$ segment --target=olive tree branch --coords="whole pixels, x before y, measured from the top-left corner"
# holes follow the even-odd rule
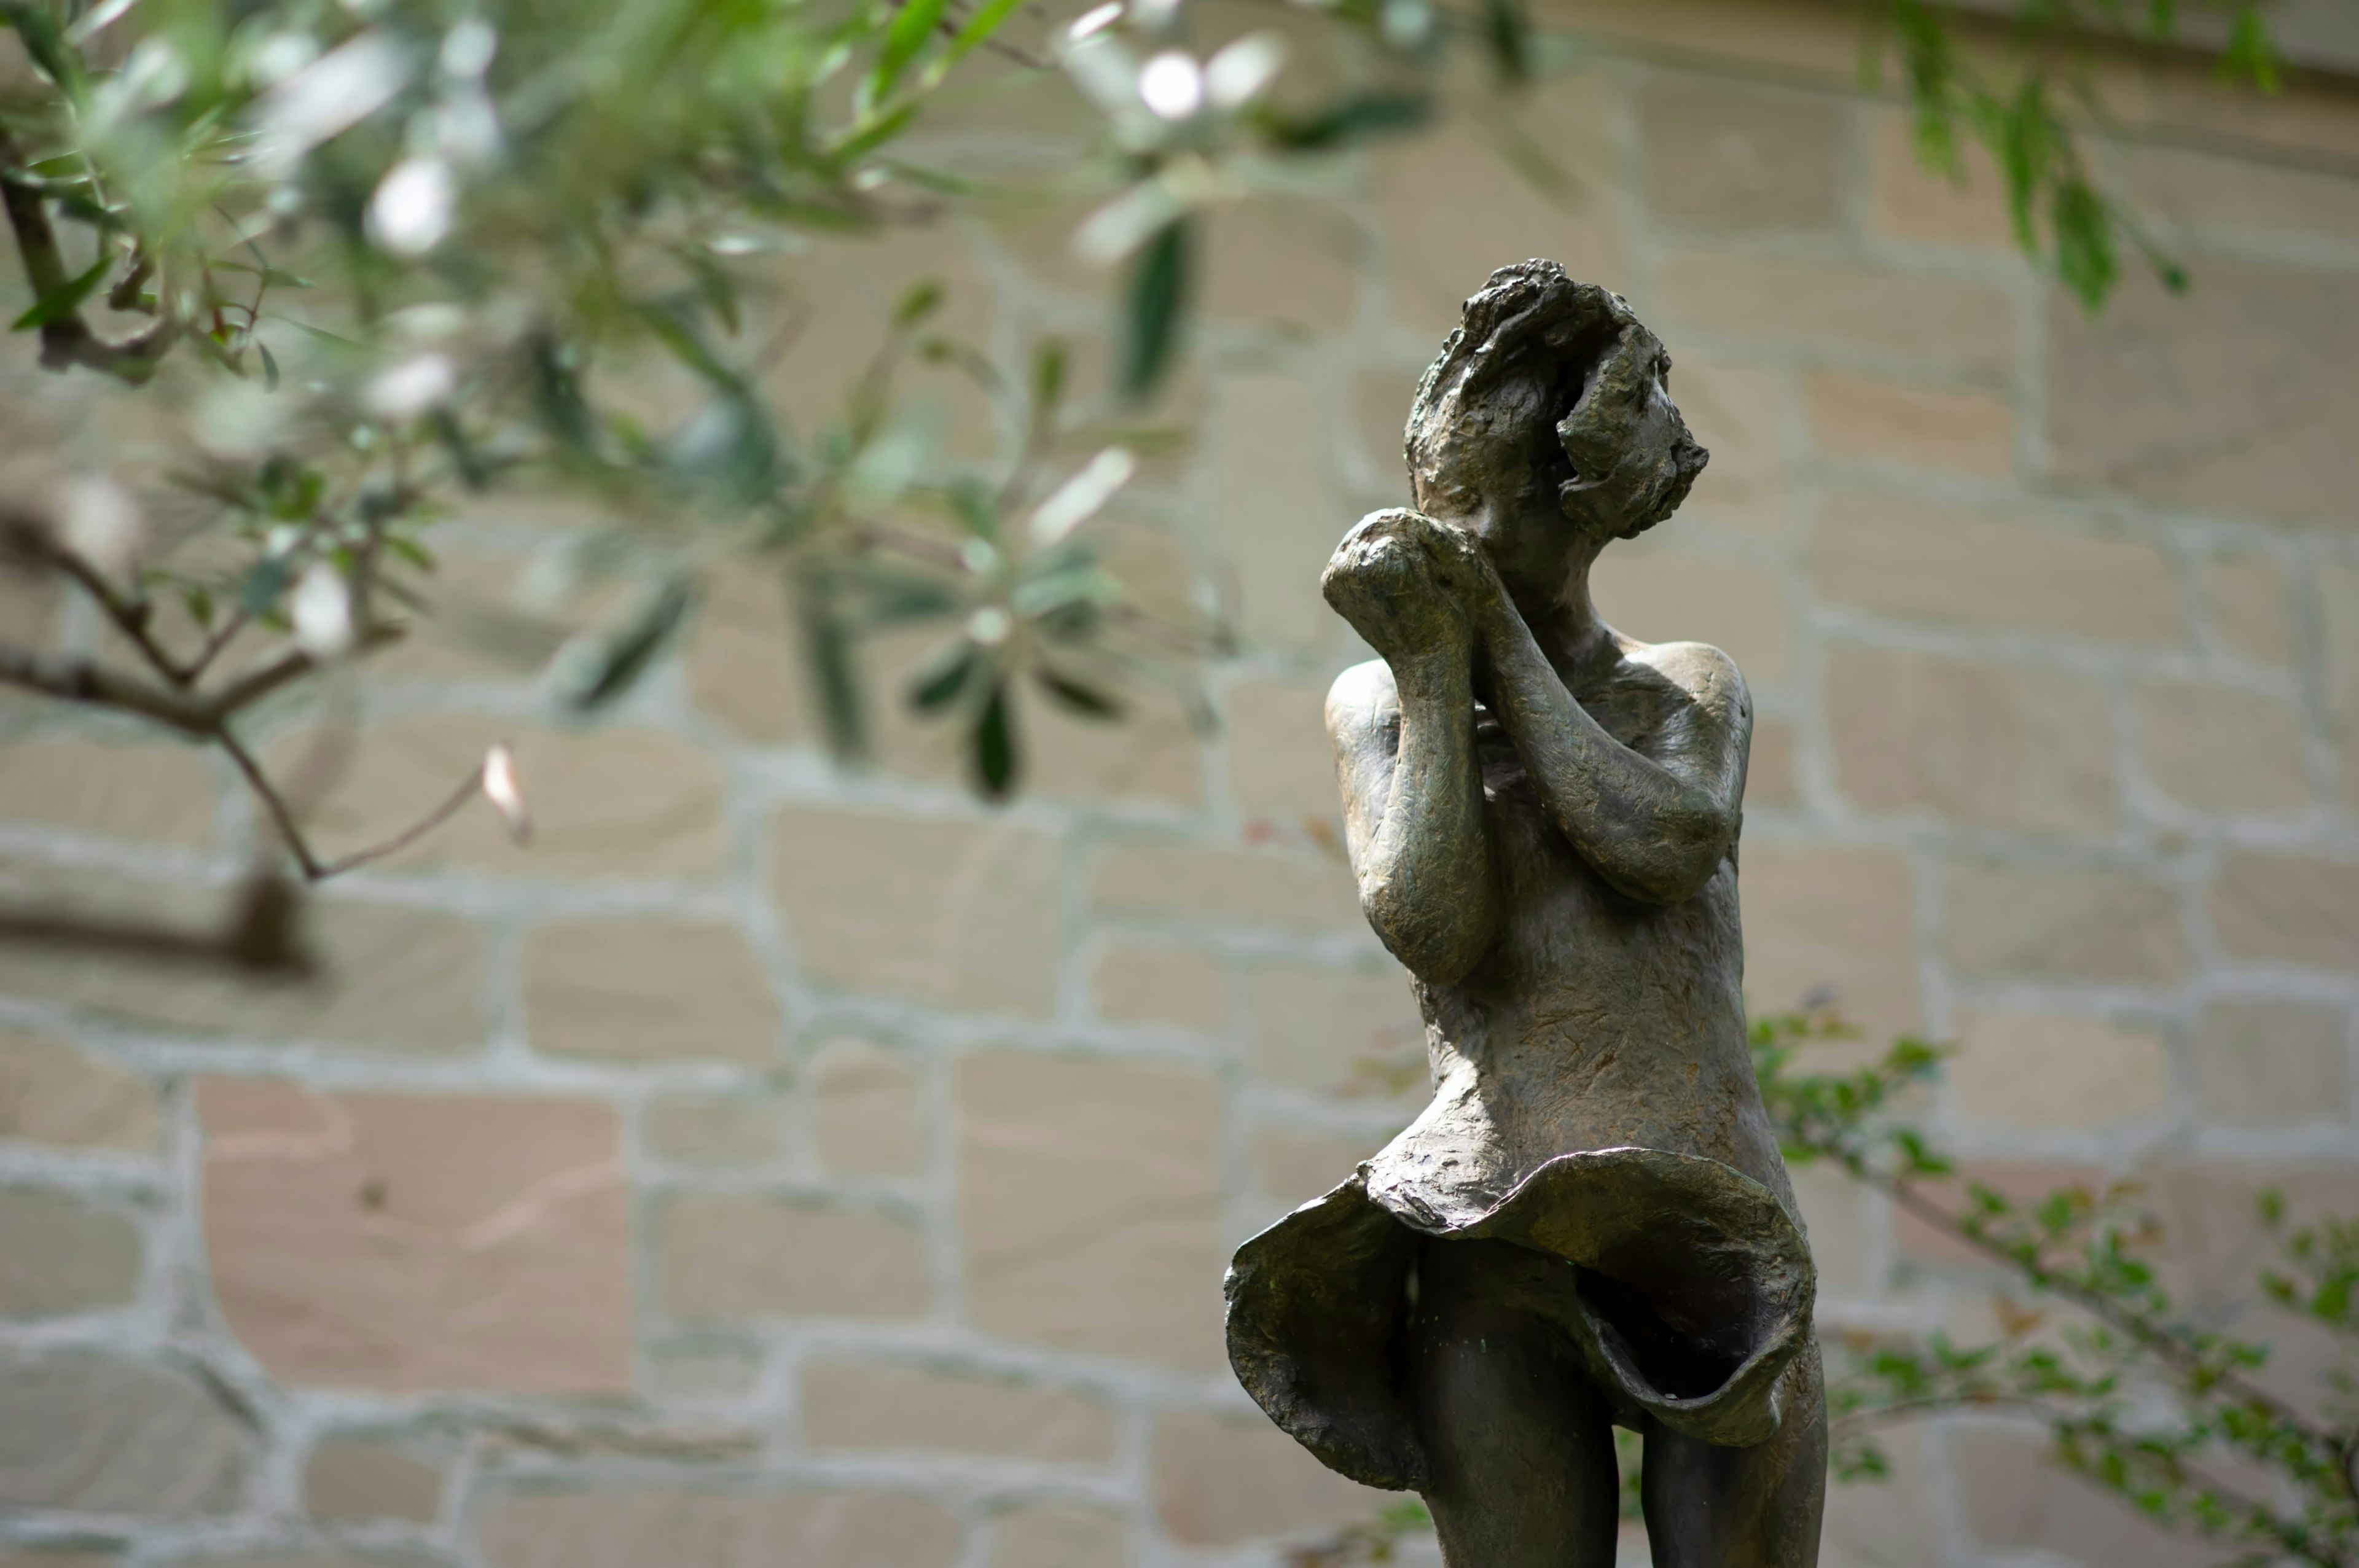
[[[52,310],[39,324],[42,367],[60,371],[78,364],[134,384],[147,382],[179,334],[179,324],[168,318],[121,342],[108,342],[94,333],[77,303]],[[75,281],[69,272],[47,209],[47,196],[39,184],[22,175],[23,152],[12,134],[0,126],[0,208],[4,206],[24,270],[38,302],[64,298]]]

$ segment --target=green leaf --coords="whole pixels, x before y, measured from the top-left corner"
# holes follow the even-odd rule
[[[905,329],[914,326],[939,307],[943,297],[941,286],[935,279],[928,278],[919,281],[906,291],[897,305],[894,319],[896,327]]]
[[[266,391],[276,392],[281,384],[280,368],[268,345],[257,340],[255,344],[263,367]],[[437,409],[438,416],[448,417],[441,410]]]
[[[959,30],[942,61],[943,70],[954,64],[991,38],[1020,5],[1021,0],[987,0]]]
[[[1380,134],[1412,130],[1431,116],[1432,102],[1427,95],[1397,92],[1371,92],[1346,97],[1317,114],[1295,118],[1266,110],[1255,116],[1260,130],[1282,147],[1303,152],[1346,145]]]
[[[34,0],[13,0],[0,6],[0,14],[20,35],[27,56],[55,84],[72,92],[80,76],[48,5]]]
[[[886,115],[863,118],[845,136],[829,145],[828,153],[839,164],[849,164],[858,161],[897,135],[915,121],[919,105],[915,101],[904,103]],[[818,222],[819,214],[798,209],[791,214]],[[854,227],[856,223],[848,220],[841,226]]]
[[[1182,217],[1167,224],[1151,238],[1133,262],[1126,299],[1120,384],[1125,397],[1142,401],[1157,389],[1172,363],[1187,310],[1190,293],[1192,232],[1190,221]]]
[[[44,327],[73,314],[96,288],[114,264],[114,256],[103,254],[88,270],[44,295],[12,322],[12,331],[24,331]]]
[[[681,626],[694,600],[692,585],[685,576],[674,576],[647,596],[632,618],[614,634],[597,643],[580,645],[586,651],[567,658],[560,673],[560,689],[567,705],[583,712],[604,707],[628,692]]]
[[[980,712],[973,736],[973,759],[976,781],[984,795],[994,800],[1005,799],[1015,784],[1018,762],[1011,701],[1006,684],[994,686]]]
[[[1051,337],[1042,341],[1036,349],[1033,360],[1031,383],[1032,416],[1036,427],[1045,428],[1060,403],[1066,381],[1068,362],[1066,345],[1061,339]]]
[[[239,598],[241,611],[250,615],[265,614],[274,607],[288,587],[291,573],[288,559],[283,555],[272,555],[256,561],[245,575],[241,585]]]
[[[924,48],[939,26],[946,10],[946,0],[905,0],[886,34],[879,58],[864,89],[869,103],[881,102],[887,96],[906,68]]]
[[[860,692],[851,630],[841,618],[823,583],[814,580],[803,584],[799,602],[810,672],[819,697],[825,733],[832,751],[841,759],[855,759],[866,753],[864,708]]]
[[[981,663],[981,651],[971,642],[961,640],[947,646],[928,662],[912,682],[908,695],[911,707],[920,712],[932,713],[949,705],[960,695]]]
[[[1485,0],[1484,14],[1487,38],[1497,73],[1503,81],[1518,84],[1527,80],[1531,74],[1529,21],[1521,0]]]
[[[1038,683],[1062,705],[1080,716],[1103,721],[1118,719],[1125,710],[1117,699],[1046,665],[1036,665],[1031,672]]]

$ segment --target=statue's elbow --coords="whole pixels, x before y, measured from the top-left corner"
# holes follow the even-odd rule
[[[1607,877],[1622,893],[1643,902],[1665,906],[1684,903],[1703,892],[1726,860],[1736,838],[1737,826],[1734,813],[1705,808],[1668,826],[1662,836]]]
[[[1419,901],[1413,907],[1397,897],[1393,885],[1364,880],[1360,894],[1363,911],[1381,942],[1405,968],[1429,986],[1448,986],[1463,979],[1480,962],[1490,946],[1496,915],[1490,900],[1477,895],[1436,905],[1436,901]]]

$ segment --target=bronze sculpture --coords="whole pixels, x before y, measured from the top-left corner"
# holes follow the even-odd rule
[[[1644,1505],[1657,1568],[1806,1568],[1816,1561],[1825,1467],[1824,1406],[1811,1320],[1815,1271],[1746,1050],[1735,860],[1752,709],[1740,673],[1716,648],[1623,639],[1595,615],[1586,578],[1598,551],[1670,515],[1706,461],[1668,393],[1669,355],[1619,297],[1537,260],[1495,273],[1419,385],[1405,440],[1416,509],[1372,514],[1345,536],[1321,579],[1326,597],[1381,656],[1340,676],[1327,705],[1363,912],[1415,979],[1435,1088],[1425,1113],[1348,1180],[1240,1248],[1228,1279],[1230,1353],[1239,1378],[1274,1420],[1332,1467],[1367,1484],[1424,1494],[1451,1568],[1606,1568],[1619,1524],[1612,1424],[1644,1434]]]

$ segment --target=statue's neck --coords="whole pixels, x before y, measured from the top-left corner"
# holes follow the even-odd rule
[[[1527,574],[1502,572],[1502,581],[1544,655],[1569,684],[1611,665],[1620,655],[1614,633],[1597,613],[1590,594],[1590,570],[1595,556],[1593,551],[1549,580],[1534,581]]]

